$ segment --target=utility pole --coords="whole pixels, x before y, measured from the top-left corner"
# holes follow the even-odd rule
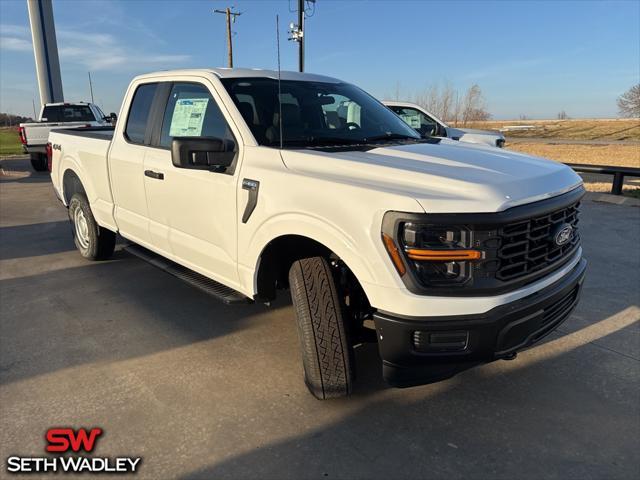
[[[228,6],[225,10],[221,10],[215,9],[214,13],[226,14],[227,41],[228,59],[228,67],[233,69],[233,53],[232,38],[231,23],[236,21],[236,17],[241,15],[243,12],[232,12]]]
[[[304,4],[305,0],[298,0],[298,25],[300,33],[299,40],[299,71],[304,73],[304,19],[305,21]]]
[[[90,90],[91,98],[91,103],[95,103],[94,101],[94,97],[92,85],[92,81],[90,72],[89,70],[88,74]]]
[[[304,32],[305,16],[305,2],[315,4],[316,0],[298,0],[298,9],[297,7],[298,20],[298,24],[291,23],[289,32],[291,36],[288,39],[299,43],[298,57],[299,61],[299,71],[304,73],[305,53],[305,36]]]

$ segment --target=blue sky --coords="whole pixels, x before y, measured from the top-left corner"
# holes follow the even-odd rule
[[[415,94],[429,85],[449,82],[461,92],[475,82],[481,86],[493,118],[553,118],[562,109],[573,117],[611,117],[616,115],[615,98],[640,80],[640,0],[620,1],[359,1],[317,0],[315,14],[307,20],[307,71],[335,76],[358,85],[378,97],[395,97],[397,88],[402,98]],[[237,0],[233,1],[205,0],[53,0],[65,97],[69,101],[89,99],[87,71],[91,69],[96,101],[107,111],[119,111],[121,98],[130,79],[136,74],[172,68],[226,66],[225,16],[212,14],[212,9],[233,5],[243,13],[234,26],[234,61],[236,66],[271,68],[276,67],[275,14],[280,14],[282,69],[297,70],[297,45],[287,40],[287,25],[295,19],[295,0]],[[32,98],[39,104],[26,0],[0,0],[0,110],[32,115]]]

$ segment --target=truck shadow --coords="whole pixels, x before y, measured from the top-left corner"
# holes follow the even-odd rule
[[[514,362],[499,362],[465,372],[445,382],[402,390],[390,390],[371,397],[371,391],[381,387],[377,384],[358,390],[351,399],[322,402],[302,402],[308,415],[299,426],[280,426],[287,438],[265,445],[258,440],[247,440],[245,425],[239,425],[227,438],[224,450],[214,443],[208,446],[225,459],[182,475],[184,479],[234,478],[286,479],[325,478],[473,478],[634,478],[640,465],[637,453],[640,424],[630,420],[633,411],[638,413],[638,370],[629,371],[633,361],[590,344],[574,348],[561,348],[552,340],[527,352]],[[637,328],[637,324],[616,332],[625,336]],[[211,452],[194,452],[194,458],[206,458]],[[331,422],[313,421],[313,417],[324,418],[330,416]],[[561,335],[554,335],[555,339],[562,345]],[[234,448],[244,452],[236,455]]]
[[[69,222],[65,220],[24,225],[0,227],[0,260],[40,256],[69,251],[75,249]]]
[[[30,174],[15,174],[12,172],[10,172],[0,176],[0,183],[23,183],[27,184],[42,183],[51,183],[51,179],[48,173],[38,172],[33,172]]]
[[[20,156],[13,158],[7,158],[0,160],[0,183],[42,183],[51,182],[50,176],[49,172],[37,172],[32,169],[28,156]]]
[[[7,279],[0,281],[1,302],[2,348],[0,371],[0,385],[81,365],[99,362],[113,362],[146,355],[224,336],[246,326],[252,317],[274,314],[277,309],[287,306],[291,301],[283,297],[270,308],[261,304],[243,305],[225,305],[216,299],[145,263],[123,251],[117,251],[112,261],[87,263],[73,268],[66,268],[39,274]]]

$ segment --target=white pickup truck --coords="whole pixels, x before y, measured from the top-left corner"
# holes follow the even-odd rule
[[[47,171],[47,163],[46,148],[49,134],[52,130],[63,128],[74,128],[94,126],[108,126],[111,121],[115,121],[115,116],[113,112],[110,117],[105,116],[99,107],[91,103],[79,102],[77,103],[51,103],[43,105],[40,113],[39,122],[23,123],[19,124],[19,133],[24,152],[29,154],[32,166],[37,171]]]
[[[333,78],[309,74],[246,69],[170,70],[136,77],[126,91],[117,127],[51,131],[53,187],[68,209],[77,248],[89,260],[109,258],[114,249],[116,232],[131,242],[130,251],[190,283],[228,302],[271,301],[280,289],[290,290],[296,316],[306,384],[313,395],[322,399],[350,394],[354,378],[354,348],[366,341],[378,341],[383,377],[395,387],[422,384],[445,378],[474,365],[501,359],[513,359],[518,351],[538,341],[566,319],[577,303],[586,268],[577,228],[579,204],[584,191],[580,177],[560,163],[484,146],[470,146],[446,139],[422,138],[384,105],[355,86]]]
[[[444,137],[468,143],[481,144],[501,148],[505,145],[505,137],[500,132],[484,130],[450,127],[437,117],[422,107],[413,103],[397,101],[389,101],[385,100],[382,102],[397,114],[410,126],[423,136],[427,136]]]

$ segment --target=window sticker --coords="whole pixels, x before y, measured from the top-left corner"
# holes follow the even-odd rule
[[[418,114],[399,114],[402,119],[406,123],[413,128],[420,128],[421,124],[420,117]]]
[[[210,98],[199,98],[177,100],[172,117],[169,135],[172,137],[181,136],[200,136],[202,132],[204,117],[207,106]]]

